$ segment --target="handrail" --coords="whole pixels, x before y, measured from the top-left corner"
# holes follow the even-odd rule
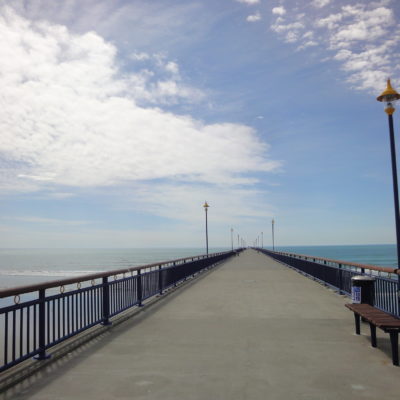
[[[0,347],[3,351],[0,357],[0,373],[34,356],[38,360],[48,359],[47,350],[56,345],[96,325],[111,325],[113,317],[133,307],[141,307],[146,300],[179,285],[187,279],[216,266],[223,261],[237,254],[241,249],[237,250],[157,262],[136,267],[103,272],[44,283],[1,290],[0,297],[15,296],[13,305],[6,305],[0,308]],[[36,291],[38,297],[20,302],[20,294]],[[46,289],[52,288],[60,286],[60,293],[46,293]],[[75,289],[64,291],[64,285],[77,283]],[[81,285],[85,280],[91,283]],[[133,272],[129,276],[125,276],[127,272]],[[108,279],[114,275],[114,280]]]
[[[291,257],[299,257],[328,262],[344,265],[351,266],[363,269],[367,269],[391,274],[395,274],[400,275],[400,269],[398,268],[380,267],[380,266],[350,262],[345,261],[326,258],[313,256],[309,255],[300,254],[285,252],[279,252],[275,251],[274,253],[285,255]]]
[[[100,278],[122,274],[126,273],[130,273],[141,270],[181,262],[188,260],[194,261],[196,259],[198,260],[214,256],[221,255],[231,252],[227,251],[225,252],[220,252],[207,255],[200,255],[165,261],[162,261],[135,267],[101,272],[90,274],[81,275],[74,277],[51,281],[30,285],[19,286],[0,290],[0,298],[3,298],[18,295],[29,293],[35,291],[46,289],[88,281]]]

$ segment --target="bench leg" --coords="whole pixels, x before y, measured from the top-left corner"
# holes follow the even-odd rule
[[[356,334],[359,335],[360,335],[360,316],[358,314],[354,313],[355,323]]]
[[[392,357],[393,365],[399,366],[399,361],[398,342],[398,331],[391,331],[390,334],[391,345],[392,351]]]
[[[376,326],[371,323],[369,323],[370,327],[371,337],[371,346],[373,347],[377,347],[376,329]]]

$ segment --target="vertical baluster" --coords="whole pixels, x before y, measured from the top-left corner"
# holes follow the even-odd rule
[[[66,296],[67,310],[67,335],[70,335],[71,331],[71,322],[70,313],[71,315],[70,308],[70,301],[71,297],[69,294],[67,298]]]
[[[74,332],[75,328],[75,319],[74,306],[75,302],[74,295],[71,294],[69,298],[70,302],[70,311],[71,325],[70,327],[71,329],[69,333],[71,334]]]
[[[339,292],[340,294],[344,294],[343,279],[343,277],[342,264],[338,264],[339,270]]]
[[[47,339],[46,344],[50,343],[51,342],[50,335],[51,330],[50,317],[50,303],[49,301],[45,303],[47,311],[46,310],[47,324],[46,323],[47,330],[46,328]]]
[[[127,306],[126,301],[126,280],[124,276],[122,284],[122,292],[121,296],[122,300],[122,307],[124,310]]]
[[[90,325],[92,321],[91,320],[91,313],[93,310],[93,304],[91,303],[91,299],[90,295],[91,295],[92,290],[91,288],[85,291],[86,301],[86,311],[87,325]]]
[[[117,285],[117,289],[118,307],[118,312],[120,312],[122,308],[122,282],[120,281],[118,281]]]
[[[93,295],[94,289],[92,288],[89,289],[91,290],[87,292],[88,296],[88,310],[89,324],[92,324],[94,321],[93,316],[95,311],[94,309],[95,305],[93,301]]]
[[[130,301],[130,305],[133,306],[136,302],[134,286],[134,278],[131,276],[129,280],[130,289],[129,293]]]
[[[9,331],[8,324],[8,312],[6,312],[4,316],[5,320],[4,324],[5,328],[4,337],[4,364],[7,364],[8,362],[8,329]]]
[[[38,305],[36,304],[34,304],[33,308],[34,314],[33,327],[34,325],[33,334],[33,350],[35,350],[38,348],[37,337],[38,326],[37,323],[37,309]]]
[[[163,294],[163,290],[162,275],[162,267],[163,266],[159,265],[158,270],[158,284],[159,294],[161,295]]]
[[[80,316],[81,318],[80,308],[81,302],[79,301],[79,297],[80,293],[75,293],[74,297],[75,299],[75,315],[76,321],[75,332],[79,330]]]
[[[94,295],[95,297],[96,308],[95,309],[96,313],[95,315],[96,321],[99,321],[100,319],[100,305],[101,293],[101,289],[96,287]]]
[[[138,306],[141,307],[142,305],[142,276],[140,268],[137,272],[137,290],[138,302]]]
[[[15,361],[16,357],[16,348],[15,350],[16,344],[16,312],[17,311],[13,310],[12,315],[12,320],[13,318],[12,325],[12,361]]]
[[[58,341],[61,337],[61,315],[60,308],[61,298],[58,298],[57,301],[57,339]]]
[[[81,290],[79,293],[79,307],[80,319],[79,317],[80,324],[79,329],[82,329],[84,325],[84,310],[83,295]]]
[[[380,307],[381,307],[381,280],[378,278],[375,282],[375,301],[377,306]]]
[[[23,313],[23,308],[20,308],[19,312],[20,316],[20,320],[19,325],[20,323],[19,336],[19,357],[22,357],[23,355]]]
[[[397,303],[396,298],[396,290],[392,290],[396,288],[394,288],[391,282],[389,282],[388,285],[390,288],[390,297],[389,295],[390,301],[390,307],[389,312],[394,314],[395,312],[395,304]]]
[[[384,295],[385,293],[384,297],[383,308],[385,310],[387,310],[387,299],[388,295],[387,290],[387,282],[385,281],[383,281]]]
[[[56,309],[55,304],[56,300],[54,298],[52,301],[52,331],[53,337],[52,336],[53,343],[56,339]]]
[[[84,293],[85,301],[85,324],[86,326],[90,325],[91,321],[90,320],[90,310],[89,291],[87,290],[86,289]]]
[[[96,320],[99,321],[101,320],[102,316],[101,301],[102,303],[102,288],[100,287],[101,288],[97,288],[95,292],[96,308]]]
[[[45,349],[46,351],[46,310],[45,293],[45,289],[39,289],[39,299],[38,308],[39,306],[38,315],[38,324],[39,322],[38,330],[39,348],[39,352],[36,359],[43,360],[50,357],[46,355]]]
[[[65,296],[63,296],[62,299],[62,307],[63,313],[62,311],[63,319],[63,337],[67,336],[66,335],[66,319],[67,313],[65,301]]]
[[[30,320],[31,306],[28,306],[27,309],[27,326],[26,330],[27,348],[27,352],[29,355],[31,346],[30,347],[31,337]]]

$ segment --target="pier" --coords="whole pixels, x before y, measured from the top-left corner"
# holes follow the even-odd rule
[[[363,328],[361,337],[354,334],[353,315],[343,306],[350,300],[329,287],[306,277],[261,252],[249,249],[190,279],[160,296],[148,300],[143,307],[135,307],[116,317],[110,325],[95,327],[96,335],[89,330],[79,346],[71,345],[77,338],[64,345],[63,356],[41,361],[43,367],[0,394],[0,400],[101,399],[232,399],[361,399],[370,398],[399,399],[398,384],[400,369],[392,365],[389,337],[378,332],[379,349],[370,346],[368,329]],[[3,375],[10,375],[12,371],[5,371]]]

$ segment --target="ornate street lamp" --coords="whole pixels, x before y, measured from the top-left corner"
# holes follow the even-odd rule
[[[207,257],[209,253],[208,242],[208,208],[211,207],[207,204],[206,200],[203,206],[205,211],[206,233],[206,251]]]
[[[387,87],[377,99],[378,101],[386,103],[385,110],[388,116],[389,128],[390,141],[391,155],[392,171],[393,185],[394,199],[395,217],[396,233],[397,245],[397,268],[400,268],[400,216],[399,207],[398,184],[397,172],[396,153],[394,132],[393,123],[393,114],[395,111],[394,103],[400,99],[400,95],[391,85],[390,78],[387,81]],[[398,306],[400,310],[400,275],[398,275]]]

